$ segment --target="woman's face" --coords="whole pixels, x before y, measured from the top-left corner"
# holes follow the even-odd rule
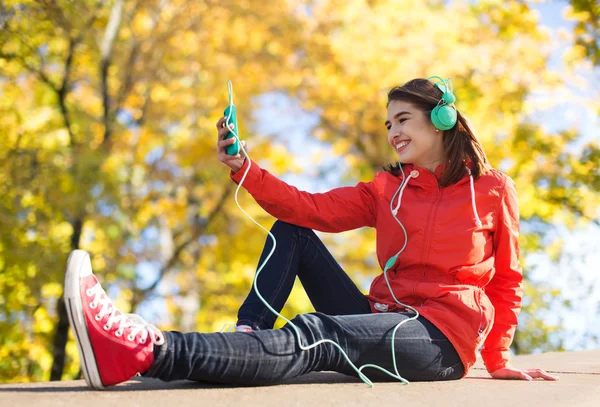
[[[385,125],[388,130],[388,142],[398,154],[398,160],[402,163],[411,163],[418,167],[425,168],[433,172],[438,165],[446,161],[444,156],[442,140],[443,131],[437,132],[428,115],[417,109],[410,103],[404,101],[392,100],[389,104],[387,118]]]

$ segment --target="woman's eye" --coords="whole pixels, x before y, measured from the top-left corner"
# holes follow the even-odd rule
[[[391,126],[386,126],[386,129],[389,131],[391,128]]]
[[[402,123],[408,119],[403,118],[399,120],[399,123]]]

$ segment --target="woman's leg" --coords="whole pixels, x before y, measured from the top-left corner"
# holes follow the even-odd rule
[[[276,249],[259,276],[257,283],[259,292],[274,309],[281,311],[291,292],[297,275],[316,311],[331,315],[365,314],[371,312],[368,301],[365,297],[335,260],[322,242],[312,230],[280,221],[276,221],[271,230],[277,241]],[[253,287],[238,312],[238,325],[247,325],[257,329],[271,329],[277,318],[260,300]],[[263,263],[272,248],[272,239],[268,236],[258,265]]]
[[[164,333],[138,316],[122,313],[112,302],[93,273],[89,256],[85,251],[77,250],[70,255],[67,265],[64,296],[70,323],[76,340],[85,380],[93,388],[102,388],[126,381],[138,372],[165,380],[186,379],[230,383],[255,384],[272,383],[313,371],[332,370],[348,374],[355,374],[338,349],[329,343],[304,352],[299,348],[294,328],[289,324],[279,330],[268,330],[246,333],[185,334],[174,332]],[[340,344],[355,364],[376,363],[391,371],[391,337],[394,326],[410,316],[396,313],[335,316],[316,313],[300,315],[293,320],[299,331],[301,343],[308,345],[322,339],[330,339]],[[394,341],[400,374],[410,380],[454,379],[462,376],[462,365],[451,344],[434,326],[423,318],[416,321],[409,321],[398,330]],[[372,371],[367,374],[374,379],[388,379],[381,372]]]
[[[299,348],[295,332],[289,324],[278,330],[266,330],[249,333],[213,333],[209,334],[166,332],[166,343],[155,350],[155,362],[146,375],[167,381],[183,379],[221,383],[253,385],[275,383],[314,371],[335,371],[352,375],[357,375],[336,347],[328,343],[304,352]],[[410,314],[378,314],[339,316],[330,316],[320,313],[298,315],[292,322],[299,328],[302,343],[308,345],[322,339],[331,339],[340,345],[359,368],[362,364],[377,364],[393,373],[391,346],[393,328],[401,321],[409,318]],[[430,322],[421,317],[416,320],[405,323],[397,331],[395,338],[395,354],[400,375],[410,381],[450,380],[462,377],[464,370],[456,351],[444,335]],[[363,373],[373,380],[395,380],[376,369],[364,369]]]

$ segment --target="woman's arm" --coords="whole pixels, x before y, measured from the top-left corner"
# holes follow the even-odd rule
[[[243,185],[259,204],[269,213],[280,220],[300,226],[327,232],[339,232],[354,229],[365,226],[375,226],[376,221],[377,193],[373,181],[369,183],[360,183],[353,187],[338,188],[323,194],[313,194],[299,190],[280,180],[261,168],[256,164],[238,154],[234,155],[228,155],[226,150],[228,145],[235,143],[235,138],[224,139],[229,131],[225,126],[225,116],[216,123],[218,136],[217,143],[217,151],[219,160],[231,168],[231,177],[238,185],[251,162],[252,164],[247,176],[244,180]],[[247,149],[245,141],[241,140],[242,148]]]
[[[519,260],[520,253],[518,240],[519,234],[519,212],[514,182],[507,177],[498,211],[497,223],[493,238],[495,253],[495,273],[491,281],[485,288],[485,292],[494,306],[495,312],[494,324],[485,342],[481,355],[489,372],[502,368],[509,364],[510,358],[510,353],[509,349],[518,323],[517,318],[521,308],[522,290],[522,272]]]
[[[519,261],[520,250],[518,241],[519,233],[519,209],[514,181],[507,177],[498,212],[497,226],[494,235],[495,263],[495,275],[486,287],[485,291],[495,309],[494,324],[484,344],[484,348],[481,352],[482,357],[488,371],[494,379],[524,379],[541,378],[549,380],[556,380],[557,378],[548,374],[540,369],[527,369],[523,370],[514,368],[510,365],[510,348],[518,323],[517,319],[521,309],[522,293],[522,271]]]
[[[260,168],[255,162],[251,162],[251,168],[242,185],[253,197],[262,208],[277,219],[300,226],[325,232],[340,232],[354,229],[365,226],[374,227],[376,222],[377,195],[373,181],[366,183],[362,182],[352,187],[343,187],[334,189],[325,193],[312,193],[301,191],[277,178],[265,170]],[[230,176],[236,183],[240,182],[250,162],[246,160],[241,168],[236,173],[232,170]]]

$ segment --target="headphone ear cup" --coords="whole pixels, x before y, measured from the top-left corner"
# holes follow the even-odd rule
[[[431,115],[431,120],[433,124],[437,129],[442,130],[448,130],[454,127],[457,121],[457,114],[456,110],[452,107],[447,105],[438,105],[432,110]]]

